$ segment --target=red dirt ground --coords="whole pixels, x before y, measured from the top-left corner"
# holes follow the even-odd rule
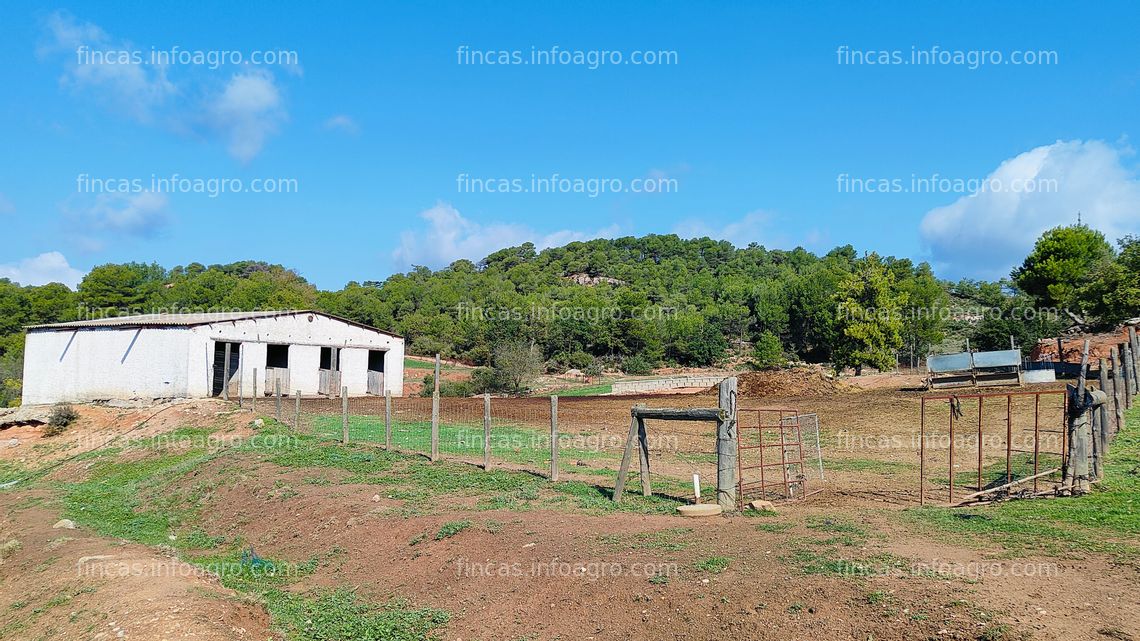
[[[219,459],[195,471],[186,483],[240,469],[204,499],[201,526],[209,535],[240,536],[264,556],[298,562],[316,556],[333,559],[304,580],[304,587],[346,585],[377,602],[399,597],[448,610],[453,617],[440,636],[446,640],[481,639],[840,639],[853,641],[931,639],[1140,639],[1137,567],[1091,553],[1078,558],[1018,557],[980,540],[966,544],[909,528],[897,515],[917,500],[916,447],[919,393],[912,377],[879,375],[841,384],[832,393],[740,399],[741,405],[789,406],[819,415],[829,469],[824,491],[802,503],[780,506],[776,517],[727,516],[704,520],[625,513],[592,514],[569,509],[477,510],[471,497],[444,494],[421,505],[390,497],[383,486],[345,483],[348,473],[328,468],[282,468],[252,456]],[[50,529],[58,514],[47,489],[0,492],[0,543],[17,538],[21,547],[0,564],[0,628],[19,611],[14,604],[69,597],[10,638],[263,639],[272,637],[263,608],[234,598],[208,577],[176,575],[98,581],[76,575],[79,558],[104,555],[143,564],[170,563],[161,551],[107,539],[84,531]],[[625,437],[631,403],[685,407],[714,406],[715,394],[709,391],[691,395],[565,398],[559,401],[561,429]],[[833,534],[806,527],[809,519],[851,523],[868,533],[865,540],[836,544],[843,556],[896,558],[902,570],[861,578],[802,573],[793,556]],[[84,408],[82,422],[58,445],[46,449],[32,427],[18,433],[20,455],[0,449],[6,461],[28,461],[38,451],[55,461],[78,452],[92,433],[100,438],[132,429],[153,412]],[[206,403],[171,409],[146,421],[146,434],[191,425],[221,425],[223,430],[246,431],[250,415],[219,414],[221,405]],[[496,418],[541,426],[548,399],[495,399]],[[939,578],[912,575],[909,568],[1011,568],[1014,563],[1055,573],[1050,580],[1007,572]],[[677,429],[680,449],[711,453],[712,425]],[[451,539],[433,540],[442,523],[467,518],[474,525]],[[665,583],[650,583],[640,563],[678,570]],[[716,556],[732,559],[721,574],[697,570],[697,562]],[[55,480],[83,477],[84,463],[70,461],[52,475]],[[658,472],[685,477],[687,465],[660,457]],[[864,462],[893,463],[895,467],[864,469]]]

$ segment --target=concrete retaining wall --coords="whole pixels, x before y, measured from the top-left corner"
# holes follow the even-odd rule
[[[699,376],[683,376],[655,379],[620,381],[614,382],[612,386],[612,393],[616,394],[631,393],[641,393],[668,389],[702,387],[711,387],[718,384],[729,376],[725,375]]]

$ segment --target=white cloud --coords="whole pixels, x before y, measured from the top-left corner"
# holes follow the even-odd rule
[[[220,94],[208,106],[208,117],[211,127],[221,132],[228,141],[228,151],[235,157],[246,163],[260,152],[268,137],[276,132],[286,117],[281,94],[272,75],[262,70],[250,70],[233,76]]]
[[[0,278],[7,278],[22,285],[41,285],[52,282],[59,282],[73,288],[79,283],[85,273],[72,267],[61,252],[53,251],[40,254],[34,257],[23,259],[16,263],[0,264]]]
[[[689,219],[681,221],[674,226],[673,232],[683,238],[698,238],[705,237],[728,240],[739,246],[744,246],[751,242],[761,243],[765,241],[772,242],[772,234],[770,230],[774,217],[771,212],[756,210],[746,214],[740,219],[719,227],[714,227],[704,220],[700,219]]]
[[[426,229],[402,232],[400,245],[392,254],[398,268],[420,265],[436,268],[443,267],[458,259],[464,258],[477,261],[498,250],[528,242],[534,243],[539,250],[572,242],[619,235],[620,229],[615,224],[590,234],[566,229],[543,235],[524,225],[502,223],[482,224],[466,219],[452,205],[442,202],[418,215],[428,223]]]
[[[1030,150],[1003,162],[987,178],[986,184],[995,186],[960,198],[952,204],[930,210],[921,221],[920,234],[939,272],[954,277],[963,275],[986,278],[1002,277],[1023,259],[1041,233],[1056,226],[1075,223],[1079,211],[1083,222],[1105,233],[1110,242],[1126,234],[1140,232],[1140,181],[1133,170],[1125,166],[1124,159],[1132,154],[1131,149],[1114,147],[1102,141],[1079,141],[1059,141]]]
[[[140,48],[127,41],[114,38],[97,25],[79,20],[67,12],[56,11],[45,21],[44,38],[38,50],[40,58],[59,58],[63,66],[60,85],[78,95],[88,97],[116,115],[148,125],[157,125],[178,133],[196,132],[207,137],[218,137],[224,141],[230,154],[243,162],[248,162],[262,150],[268,138],[277,133],[287,117],[283,96],[274,75],[264,68],[243,67],[222,84],[213,74],[217,72],[192,65],[170,66],[151,64],[149,48]],[[286,65],[285,73],[298,76],[300,68]],[[167,75],[177,68],[183,76],[176,82]]]
[[[73,240],[82,251],[91,252],[100,251],[105,248],[107,237],[118,239],[127,236],[150,238],[156,235],[173,220],[169,208],[169,201],[165,194],[154,192],[141,192],[132,194],[99,194],[94,201],[78,205],[74,202],[64,204],[64,212]]]
[[[151,123],[155,118],[156,114],[179,90],[167,79],[164,67],[144,65],[141,60],[129,55],[138,49],[128,42],[115,40],[97,25],[81,22],[69,13],[57,11],[50,15],[46,22],[47,39],[39,49],[40,55],[63,54],[64,72],[60,79],[62,86],[78,93],[90,95],[113,111],[143,123]]]
[[[346,115],[340,114],[332,117],[324,122],[324,128],[331,131],[337,131],[352,135],[358,134],[360,130],[359,125],[350,117]]]

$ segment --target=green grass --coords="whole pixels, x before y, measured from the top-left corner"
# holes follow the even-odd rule
[[[1090,494],[1080,497],[1007,501],[979,508],[957,509],[935,507],[915,508],[904,511],[901,516],[919,530],[935,536],[948,532],[976,542],[997,542],[1012,553],[1044,552],[1060,556],[1080,555],[1088,551],[1108,553],[1118,558],[1135,558],[1140,551],[1136,544],[1140,529],[1140,408],[1135,407],[1127,413],[1126,424],[1110,445],[1105,464],[1105,477]]]
[[[275,589],[266,592],[264,599],[275,625],[292,641],[324,641],[346,639],[357,641],[419,641],[433,637],[432,632],[449,621],[447,611],[429,608],[412,609],[403,601],[394,601],[380,606],[360,601],[352,590],[343,588],[307,595],[299,595],[285,590]]]
[[[692,528],[671,528],[653,532],[642,532],[626,534],[609,534],[600,536],[598,541],[615,548],[624,548],[632,550],[653,550],[669,552],[681,551],[687,548],[691,543],[687,539],[692,532]]]
[[[437,541],[453,537],[472,526],[472,522],[468,520],[459,520],[457,521],[450,521],[443,524],[439,529],[434,537]]]
[[[698,561],[695,565],[696,569],[703,572],[715,574],[723,573],[729,566],[732,560],[728,557],[720,556],[712,556]]]
[[[884,474],[902,473],[917,469],[917,465],[910,463],[857,458],[831,458],[824,461],[826,471],[872,472]]]
[[[555,395],[567,397],[595,396],[612,393],[612,383],[602,383],[577,387],[573,387],[555,390],[546,395]]]
[[[491,435],[491,460],[544,468],[549,465],[550,451],[549,430],[496,424]],[[481,460],[483,455],[483,429],[481,418],[478,422],[464,423],[441,422],[439,428],[439,451],[443,454]],[[431,421],[392,421],[392,448],[408,452],[429,453],[431,441]],[[349,442],[385,443],[385,425],[383,416],[349,416]],[[578,448],[565,446],[576,438],[574,434],[562,434],[560,444],[560,460],[568,471],[572,469],[574,460],[619,459],[621,451]],[[342,418],[338,415],[322,415],[313,418],[313,432],[321,438],[339,441],[343,436]]]
[[[413,359],[405,357],[404,364],[405,369],[434,371],[434,360],[428,361]],[[441,362],[441,371],[449,371],[471,369],[465,366],[459,366],[452,364]]]

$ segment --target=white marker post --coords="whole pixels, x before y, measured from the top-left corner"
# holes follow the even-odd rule
[[[698,504],[700,503],[700,487],[699,474],[694,472],[693,477],[693,483],[695,498],[695,503]]]

